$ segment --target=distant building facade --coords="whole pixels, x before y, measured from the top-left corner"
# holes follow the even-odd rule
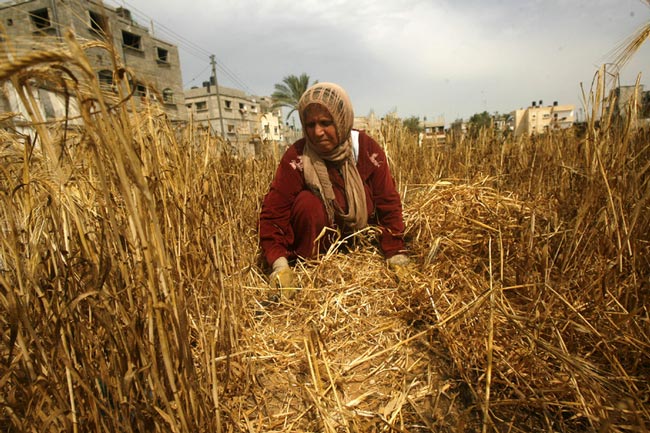
[[[565,129],[572,127],[575,122],[575,106],[571,104],[561,105],[554,101],[552,105],[544,106],[542,100],[537,103],[534,100],[529,107],[512,112],[509,121],[509,128],[514,132],[515,136],[541,134],[551,131]]]
[[[353,123],[353,128],[356,129],[365,131],[372,136],[379,134],[381,123],[381,119],[377,118],[373,110],[369,112],[368,116],[355,116]]]
[[[632,86],[620,86],[612,90],[609,97],[606,110],[613,109],[613,115],[617,118],[627,118],[628,114],[633,111],[636,117],[634,120],[640,125],[648,125],[650,122],[650,91],[644,91],[644,85]]]
[[[446,140],[445,125],[445,121],[444,117],[440,117],[434,121],[427,121],[425,116],[423,121],[420,122],[420,126],[422,131],[420,135],[420,144],[427,143],[438,145],[445,144]]]
[[[10,41],[31,41],[36,47],[44,49],[60,42],[68,28],[72,29],[76,36],[83,40],[98,40],[113,44],[121,61],[127,69],[133,71],[134,79],[130,83],[134,92],[138,99],[155,98],[159,100],[164,111],[173,120],[186,120],[187,114],[183,99],[182,78],[178,50],[176,46],[152,36],[147,28],[134,22],[129,10],[120,7],[115,9],[104,6],[101,2],[92,0],[17,0],[0,3],[0,20]],[[89,48],[86,52],[91,65],[96,72],[100,82],[109,91],[113,88],[114,74],[113,57],[103,48]]]
[[[282,114],[281,109],[272,109],[272,100],[268,97],[261,97],[247,94],[241,90],[220,86],[215,86],[215,80],[204,82],[202,87],[195,87],[185,91],[184,95],[186,108],[192,121],[201,126],[209,129],[213,135],[222,137],[241,152],[248,154],[247,146],[257,140],[280,143],[285,141],[285,126],[282,121]]]

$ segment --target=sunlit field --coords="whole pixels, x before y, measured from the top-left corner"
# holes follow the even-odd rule
[[[244,158],[224,151],[218,139],[193,126],[172,124],[155,103],[137,110],[126,85],[127,72],[116,70],[120,94],[104,94],[84,55],[84,46],[71,39],[61,49],[14,56],[2,53],[0,81],[15,90],[31,115],[23,120],[15,113],[0,113],[0,430],[4,432],[479,432],[630,432],[650,429],[650,131],[610,115],[601,101],[610,84],[596,72],[592,89],[585,89],[589,119],[583,131],[568,130],[519,140],[487,129],[464,137],[450,137],[444,146],[421,145],[396,119],[387,118],[378,130],[368,132],[385,148],[404,204],[407,243],[414,262],[412,273],[399,281],[384,264],[373,227],[338,241],[322,258],[296,266],[303,289],[294,299],[274,302],[259,255],[256,227],[261,201],[270,184],[281,150],[269,143],[257,158]],[[55,120],[42,119],[31,90],[42,83],[74,100],[79,114]]]

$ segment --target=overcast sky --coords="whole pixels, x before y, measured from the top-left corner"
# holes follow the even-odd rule
[[[400,117],[425,116],[431,121],[443,115],[447,123],[482,111],[506,113],[539,100],[582,107],[581,82],[588,93],[598,67],[614,59],[613,50],[650,20],[650,6],[643,0],[225,0],[105,0],[109,6],[122,6],[130,9],[136,22],[153,28],[155,36],[179,46],[184,87],[199,86],[210,77],[210,54],[216,55],[219,84],[262,96],[272,94],[275,85],[288,75],[306,73],[314,80],[337,82],[349,92],[357,116],[367,115],[372,109],[379,118],[395,110]],[[650,43],[649,39],[621,72],[621,85],[633,84],[638,74],[642,73],[641,83],[650,91]]]

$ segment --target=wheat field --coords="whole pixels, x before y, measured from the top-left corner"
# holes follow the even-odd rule
[[[602,102],[608,85],[598,72],[585,100],[590,114],[585,132],[568,131],[517,139],[488,130],[439,146],[420,145],[397,120],[388,118],[371,135],[385,148],[403,201],[407,244],[414,262],[411,274],[399,280],[388,270],[376,245],[374,227],[338,240],[324,256],[296,267],[303,289],[293,300],[273,301],[258,251],[256,227],[261,201],[270,184],[281,151],[270,144],[258,158],[244,158],[222,151],[222,142],[192,125],[173,124],[155,103],[136,109],[124,79],[118,95],[104,93],[83,53],[87,47],[70,36],[62,47],[16,55],[3,48],[0,81],[16,91],[30,116],[0,114],[0,430],[7,432],[551,432],[638,432],[650,429],[650,131],[611,116]],[[69,98],[79,113],[62,119],[43,119],[32,91],[43,83]]]

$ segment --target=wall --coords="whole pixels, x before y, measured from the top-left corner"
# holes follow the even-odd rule
[[[133,21],[130,14],[127,10],[104,7],[99,2],[78,0],[29,0],[0,4],[0,16],[10,41],[16,45],[19,53],[24,54],[34,46],[39,49],[48,49],[60,42],[67,29],[71,29],[80,40],[97,40],[112,43],[116,50],[116,55],[119,60],[133,75],[133,84],[142,96],[147,95],[146,87],[155,90],[148,93],[149,97],[155,97],[162,103],[164,111],[174,120],[185,120],[188,116],[183,102],[182,79],[179,54],[176,46],[151,36],[147,28]],[[109,81],[115,69],[113,55],[103,48],[91,48],[86,51],[90,64],[97,72],[104,71],[104,81]],[[107,89],[110,89],[110,83],[106,82]],[[129,47],[129,42],[135,46]]]

